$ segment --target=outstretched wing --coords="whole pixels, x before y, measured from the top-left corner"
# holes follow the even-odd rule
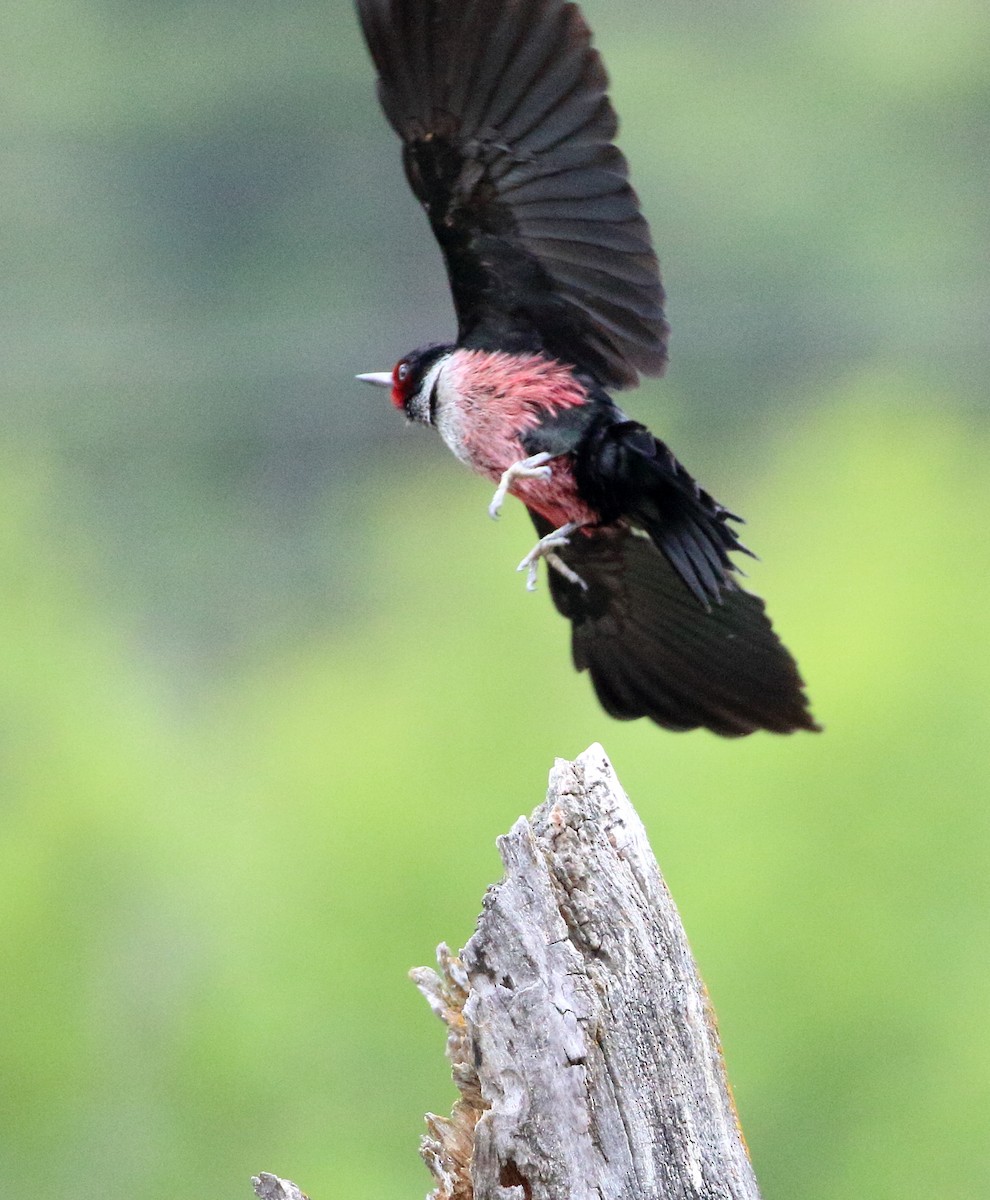
[[[579,10],[564,0],[356,0],[361,23],[379,75],[379,97],[386,116],[403,141],[405,171],[444,252],[462,343],[485,348],[542,350],[585,371],[605,387],[634,385],[639,373],[660,374],[666,361],[666,327],[659,270],[646,224],[628,180],[626,160],[612,142],[618,123],[606,93],[607,77]]]
[[[820,729],[809,710],[796,663],[773,630],[761,599],[739,588],[723,592],[721,602],[707,611],[686,590],[676,569],[650,539],[623,527],[614,526],[574,538],[557,553],[587,586],[582,588],[551,569],[547,573],[555,607],[572,622],[572,651],[575,668],[589,672],[599,700],[609,714],[623,720],[645,716],[666,728],[680,731],[703,727],[725,737],[743,736],[759,729],[780,733]],[[540,536],[550,530],[547,521],[530,512]]]

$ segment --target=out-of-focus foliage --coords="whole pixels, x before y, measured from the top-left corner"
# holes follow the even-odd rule
[[[608,721],[568,665],[565,627],[511,570],[533,536],[519,511],[489,524],[486,488],[349,378],[451,330],[441,265],[403,181],[347,4],[19,2],[7,6],[0,50],[8,147],[2,243],[3,426],[0,467],[0,1161],[9,1193],[72,1197],[242,1196],[259,1168],[295,1176],[312,1195],[414,1196],[429,1185],[414,1153],[423,1111],[450,1103],[441,1032],[403,974],[469,934],[483,888],[500,873],[492,839],[539,800],[550,760],[602,741],[648,826],[717,1006],[737,1101],[767,1200],[904,1200],[989,1193],[990,1042],[984,1017],[990,980],[990,688],[987,379],[990,13],[977,2],[585,3],[612,74],[633,173],[664,262],[675,335],[670,377],[626,401],[670,440],[718,497],[747,515],[758,589],[805,671],[825,735],[726,742]]]

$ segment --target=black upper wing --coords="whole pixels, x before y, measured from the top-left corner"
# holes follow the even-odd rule
[[[493,348],[539,348],[585,371],[606,387],[635,384],[638,372],[660,374],[666,360],[666,327],[659,270],[647,227],[628,179],[625,158],[611,142],[618,124],[606,93],[607,77],[578,7],[563,0],[356,0],[361,23],[379,75],[379,97],[389,121],[403,140],[405,170],[411,186],[426,210],[445,257],[462,343]]]
[[[650,539],[621,526],[573,536],[569,545],[557,550],[561,559],[585,581],[582,588],[551,569],[547,575],[555,606],[572,622],[572,651],[575,668],[589,673],[602,706],[620,720],[645,716],[667,728],[681,731],[703,726],[724,737],[742,736],[763,729],[779,733],[819,729],[808,707],[797,665],[770,625],[762,599],[740,589],[724,591],[721,602],[707,611],[686,590],[678,571]],[[540,536],[550,530],[547,521],[530,512]]]

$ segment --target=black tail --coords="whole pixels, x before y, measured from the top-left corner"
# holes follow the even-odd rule
[[[675,568],[648,537],[614,525],[586,534],[579,531],[558,554],[588,585],[585,590],[548,567],[551,594],[558,610],[571,621],[574,667],[589,671],[599,700],[607,712],[619,719],[649,718],[666,728],[680,731],[703,727],[725,737],[742,736],[761,729],[784,734],[800,729],[820,730],[809,710],[796,662],[774,633],[761,599],[735,587],[723,589],[718,601],[706,609],[687,588]],[[531,513],[541,535],[549,530],[545,521]]]
[[[732,524],[742,520],[717,502],[688,472],[669,449],[642,424],[627,419],[610,405],[582,442],[576,453],[575,468],[580,493],[608,525],[622,518],[647,532],[703,607],[719,601],[722,590],[736,587],[730,553],[739,552],[755,557],[740,540]]]

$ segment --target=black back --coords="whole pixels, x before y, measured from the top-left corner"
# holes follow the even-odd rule
[[[607,77],[578,8],[564,0],[356,0],[361,23],[379,75],[379,97],[387,117],[404,142],[404,164],[411,187],[425,209],[445,257],[462,344],[493,349],[540,349],[587,372],[604,387],[623,387],[637,382],[637,372],[660,374],[665,364],[667,328],[658,266],[622,154],[611,142],[618,124],[606,94]]]

